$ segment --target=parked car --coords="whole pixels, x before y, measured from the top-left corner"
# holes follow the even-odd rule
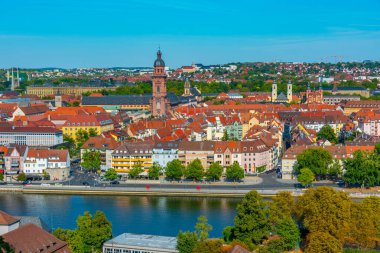
[[[31,185],[31,180],[26,180],[21,184],[25,186],[26,185]]]
[[[86,181],[82,183],[84,186],[89,186],[90,185],[89,182]]]
[[[110,184],[120,184],[120,182],[116,180],[112,181],[111,180]]]

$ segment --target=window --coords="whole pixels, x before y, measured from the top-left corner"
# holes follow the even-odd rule
[[[113,253],[113,249],[111,248],[105,248],[105,253]]]

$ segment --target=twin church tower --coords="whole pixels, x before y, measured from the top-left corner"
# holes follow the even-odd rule
[[[274,80],[272,86],[272,94],[271,99],[272,97],[272,102],[285,102],[289,103],[293,100],[292,97],[293,97],[292,90],[292,84],[290,80],[289,81],[287,85],[287,92],[286,96],[282,91],[278,96],[278,91],[277,84],[276,80]]]

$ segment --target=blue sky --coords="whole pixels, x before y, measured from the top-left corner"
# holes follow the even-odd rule
[[[335,56],[342,56],[344,60],[380,60],[380,0],[363,0],[359,1],[343,0],[210,0],[17,0],[0,0],[0,67],[101,67],[124,66],[151,66],[155,56],[155,52],[160,44],[167,65],[173,67],[195,63],[211,64],[244,61],[317,61],[323,60],[333,61]]]

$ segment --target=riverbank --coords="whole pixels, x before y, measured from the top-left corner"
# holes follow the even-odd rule
[[[0,188],[0,192],[10,192],[28,194],[41,194],[64,195],[86,195],[119,196],[140,196],[187,197],[212,197],[235,198],[242,198],[245,194],[252,189],[235,189],[231,190],[215,189],[202,189],[202,187],[182,189],[167,189],[163,188],[157,189],[153,189],[148,187],[144,188],[107,187],[72,186],[4,186]],[[281,191],[290,191],[294,197],[301,196],[305,190],[275,189],[255,189],[264,197],[272,197]],[[374,193],[349,192],[350,197],[359,199],[371,196],[380,196],[380,192]],[[341,190],[345,192],[345,189]]]

